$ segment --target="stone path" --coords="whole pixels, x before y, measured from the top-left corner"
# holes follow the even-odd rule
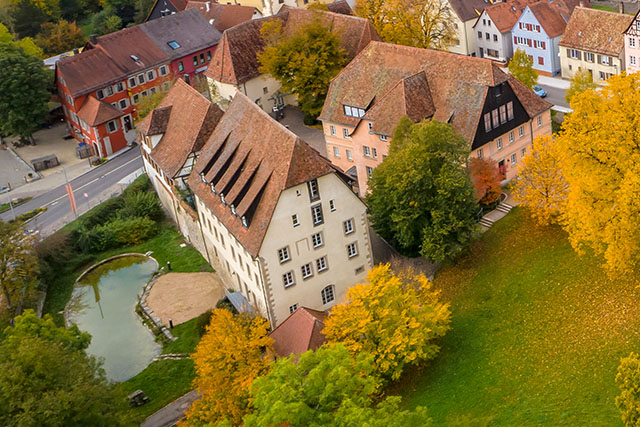
[[[508,214],[513,207],[517,205],[515,201],[509,194],[503,193],[504,196],[506,196],[495,209],[489,212],[482,217],[480,221],[483,231],[488,230],[494,223]]]
[[[185,415],[186,410],[190,407],[192,403],[200,397],[196,389],[184,395],[148,417],[141,425],[141,427],[167,427],[176,425]]]

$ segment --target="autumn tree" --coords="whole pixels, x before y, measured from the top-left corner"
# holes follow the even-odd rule
[[[340,38],[331,32],[319,19],[315,19],[300,28],[291,36],[285,36],[280,21],[278,19],[263,24],[261,33],[267,44],[266,48],[257,56],[260,63],[260,72],[270,74],[281,83],[283,91],[292,93],[296,96],[301,110],[305,113],[307,120],[316,118],[321,112],[331,79],[342,69],[346,61],[344,51],[340,46]]]
[[[85,38],[80,28],[78,28],[75,22],[70,22],[62,19],[56,23],[46,23],[42,25],[41,31],[35,39],[37,45],[40,46],[46,55],[56,55],[82,46],[85,42]]]
[[[615,381],[621,393],[615,399],[616,405],[621,414],[622,420],[625,426],[636,426],[640,425],[640,360],[637,354],[632,352],[628,357],[622,358],[618,367]]]
[[[33,56],[28,55],[20,48],[12,44],[2,43],[0,47],[0,66],[3,72],[0,76],[0,131],[6,135],[17,135],[32,141],[32,135],[43,121],[48,111],[47,103],[51,95],[49,90],[52,77],[44,67],[41,60]]]
[[[533,67],[533,59],[522,50],[518,48],[514,54],[508,66],[509,73],[515,77],[528,87],[531,88],[537,83],[538,73]]]
[[[374,373],[370,355],[361,354],[355,360],[342,344],[324,346],[314,351],[308,351],[300,356],[297,362],[293,357],[276,360],[270,373],[254,381],[252,388],[252,406],[257,410],[245,418],[246,427],[277,426],[368,426],[374,427],[411,426],[420,427],[429,425],[430,421],[426,415],[426,410],[420,407],[413,411],[401,410],[399,397],[388,397],[373,407],[373,398],[380,384]]]
[[[623,273],[633,270],[637,265],[640,254],[640,207],[639,203],[640,185],[640,147],[638,143],[637,109],[640,104],[640,73],[623,76],[613,76],[600,91],[587,91],[574,95],[571,105],[574,111],[565,117],[562,130],[557,141],[561,162],[561,170],[568,187],[568,192],[563,210],[562,221],[573,247],[579,250],[587,245],[603,256],[609,273]]]
[[[107,380],[97,360],[84,352],[90,341],[90,336],[74,326],[68,329],[57,327],[48,314],[40,320],[31,309],[15,318],[15,327],[7,327],[0,340],[0,425],[7,426],[103,426],[124,425],[124,399]]]
[[[382,38],[386,42],[423,48],[438,49],[444,50],[456,43],[457,33],[454,23],[454,13],[446,0],[390,0],[386,1],[374,0],[357,0],[355,7],[356,14],[369,20]]]
[[[495,160],[482,158],[472,158],[469,164],[468,168],[475,191],[476,197],[481,204],[488,205],[499,200],[502,190],[501,184],[502,176]]]
[[[25,227],[22,223],[16,222],[9,223],[0,221],[0,286],[4,302],[11,317],[17,303],[37,286],[37,258],[34,252],[33,240],[31,236],[24,234]]]
[[[558,149],[558,142],[548,135],[536,138],[533,143],[533,147],[529,154],[524,157],[518,167],[518,178],[514,181],[513,194],[514,199],[524,206],[530,209],[530,213],[539,224],[546,225],[558,220],[566,200],[568,188],[562,172],[560,153]]]
[[[368,274],[366,283],[359,284],[348,289],[346,302],[334,307],[326,321],[323,333],[331,343],[342,342],[353,355],[363,352],[372,354],[376,372],[386,378],[397,379],[408,365],[435,358],[440,348],[434,343],[435,339],[443,336],[449,328],[450,318],[449,304],[441,302],[439,298],[439,291],[435,291],[427,278],[422,274],[402,278],[391,272],[389,264],[374,267]]]
[[[271,362],[270,358],[272,339],[268,337],[269,325],[263,318],[253,318],[246,315],[234,315],[226,309],[217,309],[212,312],[211,320],[206,332],[192,356],[195,364],[196,376],[194,384],[203,396],[194,403],[187,413],[185,425],[205,425],[225,421],[235,425],[240,425],[243,417],[248,411],[249,393],[252,382],[258,377],[265,374],[269,369]]]
[[[575,73],[571,81],[570,87],[566,90],[565,99],[568,104],[570,104],[572,99],[575,94],[583,92],[587,90],[593,90],[598,86],[593,82],[593,78],[591,74],[587,69],[583,68],[579,68]]]
[[[400,121],[390,145],[389,155],[373,172],[373,176],[368,182],[370,193],[367,197],[374,229],[384,238],[392,242],[405,254],[414,255],[419,254],[436,262],[455,256],[469,243],[477,227],[474,217],[478,209],[471,180],[465,167],[469,154],[469,144],[448,124],[428,120],[415,124],[405,117]]]

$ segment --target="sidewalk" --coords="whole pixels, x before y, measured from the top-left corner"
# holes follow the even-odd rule
[[[565,90],[569,89],[570,85],[570,81],[563,79],[559,77],[550,77],[539,75],[538,78],[538,84],[552,87]]]
[[[200,397],[196,389],[191,391],[161,409],[147,418],[141,425],[141,427],[167,427],[175,425],[179,421],[184,418],[186,410],[190,407],[192,403]]]

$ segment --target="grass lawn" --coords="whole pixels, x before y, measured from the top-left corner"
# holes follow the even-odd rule
[[[512,213],[494,225],[455,266],[443,268],[436,276],[435,285],[443,291],[443,297],[451,302],[453,328],[442,341],[441,355],[428,366],[411,370],[389,391],[394,394],[402,394],[408,407],[426,406],[436,425],[622,425],[614,401],[617,391],[614,380],[620,358],[640,349],[640,289],[635,278],[610,280],[599,267],[600,261],[589,254],[579,257],[571,248],[565,233],[557,227],[540,228],[534,225],[523,210],[516,208]]]
[[[611,7],[603,5],[592,5],[593,10],[594,9],[601,10],[605,11],[614,12],[614,11]]]

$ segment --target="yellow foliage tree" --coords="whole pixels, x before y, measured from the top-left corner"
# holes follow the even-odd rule
[[[374,358],[374,365],[378,374],[386,378],[397,379],[407,365],[434,358],[439,350],[439,346],[433,342],[435,338],[443,336],[450,327],[450,315],[449,304],[439,301],[439,291],[433,290],[430,282],[423,274],[398,276],[392,273],[388,264],[374,267],[368,274],[368,282],[351,287],[347,292],[347,302],[334,307],[326,321],[324,333],[330,343],[342,342],[353,355],[365,351],[371,353]]]
[[[267,336],[269,326],[266,319],[244,315],[234,315],[226,309],[215,309],[212,314],[207,330],[192,356],[195,364],[196,376],[194,384],[203,397],[194,403],[188,411],[185,420],[180,424],[188,426],[215,424],[219,422],[227,422],[233,425],[240,425],[248,410],[250,388],[254,380],[268,372],[272,359],[272,339]]]
[[[534,219],[541,225],[547,225],[557,220],[567,197],[567,185],[561,170],[561,162],[559,156],[558,144],[551,136],[545,135],[534,140],[532,151],[522,159],[518,169],[518,176],[513,189],[513,196],[520,204],[529,208]]]
[[[563,224],[568,233],[573,247],[579,250],[586,245],[604,256],[609,273],[623,273],[635,269],[640,255],[640,164],[640,115],[637,110],[640,103],[640,73],[628,75],[613,76],[600,91],[586,91],[573,96],[571,105],[574,111],[565,118],[562,131],[557,142],[559,148],[562,152],[562,171],[568,185],[568,193],[563,215]]]
[[[456,43],[457,35],[454,23],[454,14],[446,0],[358,0],[355,5],[356,14],[369,20],[385,42],[424,48],[439,49],[444,50]]]

